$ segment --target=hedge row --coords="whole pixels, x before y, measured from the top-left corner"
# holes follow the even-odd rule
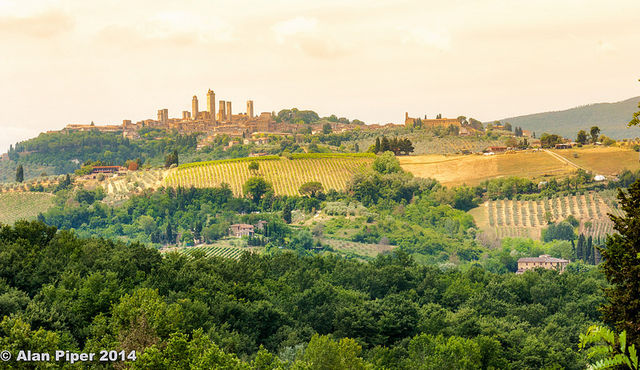
[[[261,161],[270,160],[278,160],[282,157],[275,155],[269,155],[269,156],[237,158],[188,163],[179,165],[177,169],[182,169],[219,164],[241,162]],[[290,159],[307,159],[330,158],[374,158],[377,156],[373,153],[294,153],[289,156]]]
[[[281,158],[276,155],[268,155],[270,156],[254,157],[248,157],[229,159],[216,160],[199,162],[195,162],[183,164],[178,166],[179,169],[183,169],[188,168],[204,166],[219,164],[241,162],[259,161],[272,160],[278,160]]]
[[[290,159],[303,159],[324,158],[374,158],[377,156],[373,153],[294,153],[290,155]]]

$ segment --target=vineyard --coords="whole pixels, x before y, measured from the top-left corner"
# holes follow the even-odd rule
[[[165,179],[165,184],[169,186],[196,187],[212,187],[227,183],[235,195],[242,195],[242,186],[251,176],[261,176],[273,185],[276,194],[291,195],[296,195],[300,186],[307,182],[316,181],[321,182],[325,189],[344,190],[348,182],[355,173],[365,170],[374,161],[371,156],[354,155],[350,156],[345,155],[335,156],[311,155],[300,158],[294,157],[290,159],[280,157],[264,159],[230,160],[216,161],[189,164],[173,170]],[[259,165],[259,169],[255,171],[249,170],[249,163],[256,161]]]
[[[12,224],[16,221],[22,219],[32,220],[36,218],[39,213],[44,212],[53,205],[53,195],[48,193],[36,192],[13,192],[0,194],[0,223],[8,224]]]
[[[197,251],[203,252],[206,257],[221,257],[225,258],[238,259],[245,253],[258,253],[260,248],[243,248],[226,246],[206,245],[201,246],[171,248],[164,251],[165,252],[170,252],[174,251],[188,255],[190,255]]]
[[[548,221],[555,222],[561,221],[572,215],[581,222],[579,231],[595,238],[602,238],[608,233],[613,232],[613,225],[607,215],[609,213],[619,214],[620,210],[611,207],[611,195],[605,192],[597,193],[590,192],[583,194],[559,197],[547,198],[529,201],[511,200],[499,200],[486,202],[479,208],[472,212],[480,228],[492,236],[499,239],[506,237],[530,237],[536,239],[540,238],[542,229],[548,225]]]

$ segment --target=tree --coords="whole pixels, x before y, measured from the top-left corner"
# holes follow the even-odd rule
[[[381,138],[377,137],[375,142],[374,149],[374,153],[379,153],[381,149],[381,144],[380,139]]]
[[[167,243],[172,244],[176,241],[175,240],[172,228],[170,222],[168,222],[166,227],[165,234],[166,239]]]
[[[602,309],[604,320],[615,327],[620,331],[626,331],[632,343],[637,343],[640,339],[640,282],[640,180],[636,180],[626,191],[618,190],[618,196],[620,207],[624,212],[623,216],[610,215],[617,233],[608,235],[605,247],[600,249],[603,260],[601,267],[611,286],[604,291],[607,302]]]
[[[592,325],[588,329],[586,334],[580,334],[579,351],[585,350],[588,346],[593,345],[587,352],[588,359],[597,361],[592,365],[587,366],[590,369],[625,368],[637,370],[639,366],[637,351],[634,344],[627,345],[627,335],[624,330],[619,336],[608,328],[596,325]]]
[[[633,113],[633,117],[632,119],[629,123],[628,126],[635,126],[640,125],[640,111]],[[640,108],[640,103],[638,103],[638,108]]]
[[[261,177],[252,177],[247,180],[243,186],[243,190],[244,194],[250,196],[255,204],[258,204],[263,195],[272,190],[272,185]]]
[[[288,202],[286,202],[283,208],[282,215],[283,220],[288,224],[291,223],[292,219],[292,215],[291,208]]]
[[[471,127],[479,131],[483,131],[484,129],[484,127],[481,121],[478,120],[470,117],[468,121]]]
[[[586,240],[584,235],[580,234],[578,238],[578,240],[576,250],[576,259],[580,260],[584,260],[585,258],[585,248]]]
[[[388,174],[397,172],[401,172],[402,170],[398,161],[395,157],[393,153],[388,150],[381,155],[377,157],[373,164],[373,169],[377,172],[383,174]]]
[[[505,122],[507,123],[504,123],[504,129],[508,131],[512,131],[512,126],[509,122]]]
[[[586,132],[584,130],[580,130],[577,135],[576,142],[577,142],[584,145],[585,144],[586,144],[588,139],[587,136]]]
[[[348,338],[343,338],[338,341],[333,340],[328,336],[314,334],[311,339],[304,353],[304,361],[308,364],[310,368],[322,370],[349,369],[353,370],[366,368],[364,360],[360,356],[361,348],[355,340]]]
[[[573,227],[568,222],[564,221],[557,224],[550,224],[547,228],[542,231],[542,237],[543,241],[548,242],[554,240],[574,240],[576,237]]]
[[[543,133],[541,137],[540,136],[541,145],[546,148],[554,147],[557,144],[559,144],[563,142],[563,138],[558,135],[554,134]]]
[[[248,166],[248,169],[252,172],[257,172],[259,169],[259,163],[256,161],[251,161]]]
[[[300,194],[307,195],[313,198],[314,198],[323,191],[323,187],[321,183],[316,181],[312,182],[307,182],[300,186],[299,191]]]
[[[16,182],[22,183],[24,180],[24,172],[23,167],[20,163],[17,168],[16,171]]]
[[[600,129],[598,126],[593,126],[592,128],[591,126],[590,133],[592,138],[592,142],[594,143],[598,141],[598,137],[601,130]]]
[[[324,123],[322,127],[322,130],[323,134],[327,135],[331,133],[332,131],[332,127],[330,123]]]
[[[177,150],[174,150],[173,152],[165,156],[165,167],[168,168],[175,164],[177,166],[179,163],[178,153]]]
[[[383,137],[380,143],[380,148],[379,152],[383,152],[390,151],[391,149],[389,139],[383,136]]]

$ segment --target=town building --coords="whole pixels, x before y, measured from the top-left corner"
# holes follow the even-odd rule
[[[118,172],[123,168],[119,166],[93,166],[92,169],[91,173],[93,174],[100,173],[114,173]]]
[[[550,255],[545,254],[538,257],[530,257],[520,258],[518,261],[518,269],[516,273],[523,273],[524,271],[531,270],[537,268],[541,268],[560,271],[558,272],[563,272],[570,261],[563,259],[551,257]]]
[[[230,235],[239,238],[246,236],[250,237],[254,235],[254,226],[249,224],[234,224],[230,225],[229,230]]]
[[[447,118],[427,119],[425,115],[425,119],[419,118],[413,118],[408,116],[408,112],[405,112],[405,127],[413,127],[419,120],[421,123],[423,128],[443,127],[447,127],[452,126],[461,127],[460,122],[456,119]]]

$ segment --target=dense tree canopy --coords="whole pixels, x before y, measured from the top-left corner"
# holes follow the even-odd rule
[[[596,270],[581,272],[530,271],[522,275],[490,273],[480,267],[447,270],[419,265],[403,252],[381,256],[369,263],[329,256],[302,257],[288,252],[262,256],[246,254],[238,260],[174,254],[164,255],[136,243],[130,245],[101,239],[83,239],[37,222],[19,222],[13,227],[0,227],[0,309],[4,318],[0,324],[0,339],[4,348],[43,351],[62,350],[95,351],[99,349],[136,350],[139,358],[134,368],[231,367],[273,368],[279,364],[336,368],[358,368],[365,365],[380,368],[450,367],[465,368],[542,368],[546,367],[583,368],[586,360],[576,350],[577,334],[598,321],[603,278]],[[423,212],[409,212],[416,217],[422,217]],[[300,235],[302,245],[309,239]]]

